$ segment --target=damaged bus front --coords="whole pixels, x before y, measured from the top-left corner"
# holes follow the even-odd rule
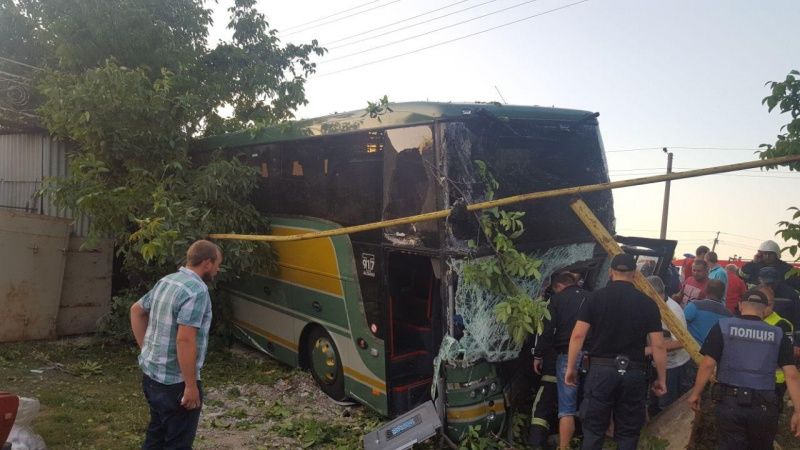
[[[461,439],[469,426],[481,424],[483,430],[498,431],[506,420],[509,391],[520,376],[521,347],[511,340],[504,324],[498,323],[493,306],[503,299],[464,281],[462,273],[466,261],[492,257],[493,251],[485,245],[469,246],[470,240],[481,243],[476,215],[462,213],[443,221],[422,222],[327,238],[273,244],[278,254],[278,272],[252,273],[225,287],[232,299],[236,333],[246,342],[288,364],[308,368],[321,388],[336,400],[354,399],[390,417],[401,414],[434,397],[453,441]],[[221,149],[257,168],[262,181],[252,203],[271,219],[275,234],[291,234],[363,224],[451,208],[486,200],[477,161],[482,161],[497,181],[495,197],[605,182],[609,179],[595,113],[574,110],[482,104],[401,103],[374,117],[359,111],[299,122],[254,133],[245,132],[206,139],[197,150],[201,153]],[[511,205],[507,210],[523,212],[524,233],[515,240],[516,248],[541,260],[541,278],[518,280],[533,299],[542,296],[552,273],[565,267],[581,274],[588,289],[605,284],[605,255],[569,208],[567,197]],[[583,198],[612,233],[614,217],[610,191],[587,194]]]

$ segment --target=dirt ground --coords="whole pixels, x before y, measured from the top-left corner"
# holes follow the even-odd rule
[[[149,416],[146,404],[141,392],[141,377],[136,360],[136,350],[133,346],[90,337],[55,341],[0,344],[0,388],[22,396],[38,398],[42,409],[34,424],[34,431],[42,436],[50,449],[135,449],[140,447]],[[382,419],[361,406],[337,405],[319,390],[308,373],[292,369],[236,343],[232,349],[211,348],[203,372],[206,394],[195,449],[346,449],[361,448],[361,437],[379,425]]]
[[[379,425],[380,419],[360,406],[354,405],[347,406],[338,404],[325,395],[315,384],[309,373],[294,370],[278,379],[272,384],[237,383],[225,384],[207,390],[204,410],[196,442],[196,449],[233,449],[254,448],[295,449],[322,447],[344,448],[361,448],[360,437]],[[261,359],[265,356],[237,345],[233,352],[244,358]]]

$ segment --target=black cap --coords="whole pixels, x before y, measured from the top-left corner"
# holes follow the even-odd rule
[[[623,272],[627,272],[632,271],[636,269],[636,263],[635,258],[631,255],[623,253],[614,256],[611,262],[611,268],[618,271]]]
[[[768,305],[769,301],[767,295],[759,289],[750,289],[744,293],[742,297],[742,301],[745,302],[759,303],[764,305]]]
[[[763,267],[759,270],[758,277],[762,282],[767,283],[776,283],[780,281],[777,270],[773,267],[767,266]]]

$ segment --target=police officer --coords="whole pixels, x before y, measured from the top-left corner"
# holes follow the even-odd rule
[[[800,438],[800,377],[792,359],[792,345],[779,328],[762,321],[769,302],[768,297],[756,288],[745,292],[739,305],[741,317],[723,318],[711,329],[701,349],[704,358],[700,365],[694,386],[687,401],[694,410],[698,412],[701,394],[716,366],[718,383],[715,397],[719,398],[716,411],[718,438],[717,448],[725,450],[752,449],[772,449],[779,419],[778,400],[775,391],[775,368],[779,367],[783,369],[789,393],[794,405],[794,413],[789,424],[794,435]]]
[[[568,365],[565,377],[565,384],[577,386],[577,357],[591,328],[591,339],[587,348],[589,356],[589,367],[584,386],[584,398],[580,412],[583,428],[583,449],[601,449],[613,412],[614,428],[614,438],[619,450],[635,450],[645,418],[647,387],[647,365],[645,359],[645,349],[649,339],[658,375],[652,388],[658,397],[666,393],[666,354],[659,310],[655,303],[632,285],[636,268],[635,260],[632,255],[618,254],[612,260],[610,270],[611,281],[605,288],[597,290],[581,309],[569,343]]]

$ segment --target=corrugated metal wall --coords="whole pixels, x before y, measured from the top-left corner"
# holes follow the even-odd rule
[[[46,199],[39,198],[34,195],[40,187],[44,178],[51,177],[63,177],[67,175],[66,152],[66,145],[44,134],[10,134],[0,136],[0,207],[20,211],[66,218],[74,218],[71,211],[58,208]],[[86,237],[89,227],[89,219],[80,215],[73,223],[73,234]]]

